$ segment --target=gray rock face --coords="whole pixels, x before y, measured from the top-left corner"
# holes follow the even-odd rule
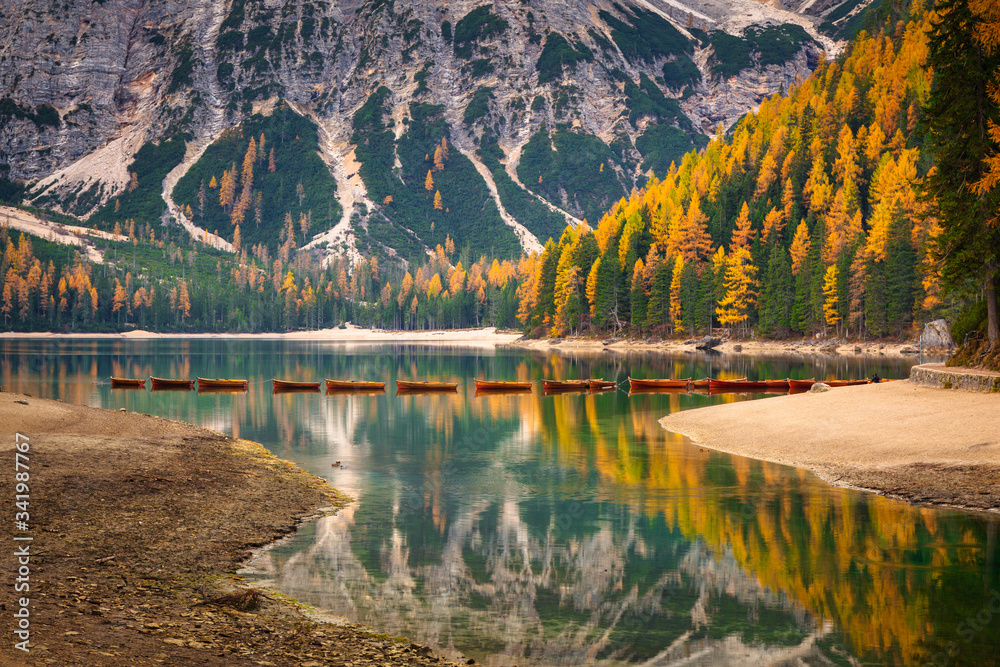
[[[926,323],[921,335],[920,342],[921,349],[945,349],[949,350],[954,348],[955,344],[951,337],[948,325],[944,319],[939,319]]]
[[[284,99],[322,126],[324,158],[340,180],[358,172],[350,149],[354,115],[377,87],[389,87],[397,137],[411,103],[442,104],[452,142],[463,154],[473,155],[483,134],[494,136],[506,155],[506,172],[520,185],[515,171],[523,148],[538,129],[565,126],[598,137],[621,158],[613,167],[625,193],[640,181],[643,172],[636,140],[650,124],[667,123],[687,132],[710,132],[739,118],[762,100],[808,75],[817,63],[821,47],[808,42],[786,64],[761,67],[750,61],[738,75],[721,81],[711,79],[712,47],[699,41],[687,27],[739,33],[750,24],[796,22],[830,50],[814,28],[829,2],[821,0],[803,14],[793,12],[789,2],[767,5],[750,1],[697,0],[686,4],[691,13],[663,0],[501,0],[486,4],[479,1],[348,0],[290,3],[268,0],[76,0],[54,5],[36,0],[7,0],[0,16],[0,177],[32,183],[56,174],[44,184],[52,206],[95,179],[103,182],[99,204],[121,191],[128,179],[123,166],[112,179],[105,174],[109,160],[127,165],[145,141],[158,141],[185,131],[199,149],[255,111]],[[615,21],[643,25],[639,15],[669,22],[703,77],[685,96],[665,82],[663,66],[682,56],[624,51]],[[631,116],[629,92],[644,79],[655,83],[667,100],[678,100],[684,117]],[[578,56],[539,69],[547,39],[558,32]],[[471,21],[464,26],[474,37],[460,44],[459,27],[471,11],[488,7],[502,28],[495,31]],[[485,113],[470,121],[466,110],[476,91],[492,89]],[[571,196],[545,204],[580,217]],[[365,191],[357,190],[349,202],[365,203]],[[644,39],[659,40],[647,26]]]

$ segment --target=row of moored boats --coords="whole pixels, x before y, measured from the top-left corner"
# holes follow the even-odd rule
[[[818,381],[814,379],[749,380],[745,378],[733,379],[638,379],[629,377],[628,381],[630,393],[693,391],[726,392],[791,392],[808,390]],[[152,390],[191,390],[196,388],[200,391],[247,391],[250,383],[245,379],[198,378],[192,379],[163,378],[150,376],[149,383]],[[615,381],[598,378],[572,380],[542,380],[543,393],[583,391],[606,391],[616,389],[618,385]],[[536,382],[475,379],[477,393],[529,393]],[[397,393],[442,392],[454,392],[458,390],[459,382],[413,381],[395,380]],[[326,392],[384,392],[386,383],[381,381],[337,380],[325,379]],[[271,379],[274,392],[319,392],[323,383],[316,381],[294,381]],[[111,376],[111,386],[123,388],[145,388],[147,380],[142,378],[126,378]],[[822,380],[824,384],[833,387],[867,384],[881,381],[876,374],[872,379],[850,380]]]

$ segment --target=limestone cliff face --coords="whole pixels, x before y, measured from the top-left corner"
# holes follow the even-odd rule
[[[379,86],[390,90],[381,118],[400,141],[409,132],[411,104],[439,105],[450,143],[477,168],[504,224],[519,236],[522,247],[534,247],[542,231],[521,220],[523,206],[510,198],[514,187],[530,202],[574,222],[644,180],[643,174],[670,161],[649,127],[670,126],[675,155],[704,143],[704,135],[739,118],[765,97],[807,75],[830,45],[812,27],[830,7],[821,0],[806,15],[748,0],[735,3],[704,0],[686,5],[658,0],[459,0],[428,2],[413,0],[69,0],[63,4],[37,0],[8,0],[0,18],[0,177],[36,184],[30,196],[46,193],[45,204],[84,216],[127,187],[132,157],[143,144],[186,133],[188,156],[163,183],[168,205],[174,183],[223,130],[283,99],[320,126],[321,152],[337,180],[344,221],[327,241],[350,245],[374,214],[394,223],[392,211],[381,210],[355,156],[355,115]],[[550,184],[518,167],[532,137],[557,130],[598,139],[607,148],[608,188],[600,200],[578,196],[580,178]],[[784,63],[761,66],[751,57],[734,77],[713,76],[713,30],[741,34],[749,16],[760,24],[798,23],[810,33]],[[483,158],[484,143],[500,148],[499,167]],[[68,201],[86,189],[88,201]],[[559,173],[572,168],[559,162]]]

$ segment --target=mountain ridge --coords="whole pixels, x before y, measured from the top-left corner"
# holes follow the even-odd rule
[[[87,219],[128,189],[133,159],[143,145],[185,134],[185,158],[164,178],[162,222],[180,221],[197,239],[231,248],[235,227],[209,231],[184,215],[191,202],[173,202],[174,186],[221,134],[283,101],[323,129],[316,147],[335,179],[342,218],[304,245],[358,257],[360,237],[370,237],[364,252],[388,258],[414,258],[450,236],[463,243],[480,244],[484,237],[420,201],[403,214],[368,196],[372,185],[361,173],[354,118],[380,84],[391,90],[391,104],[386,113],[395,144],[408,141],[414,104],[440,105],[448,141],[479,176],[442,197],[446,202],[480,197],[489,205],[480,213],[503,247],[538,250],[552,224],[540,222],[554,209],[570,224],[613,204],[612,191],[621,196],[643,183],[655,163],[661,171],[686,151],[704,144],[720,122],[728,126],[763,98],[805,76],[820,61],[820,40],[834,44],[815,30],[832,4],[817,3],[808,17],[773,8],[756,12],[766,21],[777,13],[813,27],[792,40],[793,56],[779,64],[754,65],[760,54],[749,47],[750,67],[729,78],[706,78],[718,52],[704,28],[725,24],[719,3],[694,7],[655,0],[553,2],[429,5],[410,2],[300,2],[292,6],[234,0],[231,4],[201,0],[173,4],[103,0],[85,20],[75,2],[43,13],[40,3],[22,2],[7,20],[8,36],[0,46],[0,177],[28,184],[26,200]],[[554,141],[560,134],[593,144],[606,159],[592,168],[614,172],[601,199],[567,182],[527,183],[519,172],[526,145],[544,128]],[[406,188],[419,192],[425,175],[399,162],[399,145],[392,146],[393,170]],[[404,221],[417,215],[436,224],[418,233]],[[676,89],[664,76],[678,73],[696,79]],[[755,16],[725,19],[736,26]],[[504,168],[508,181],[486,162]],[[111,22],[117,10],[126,20]]]

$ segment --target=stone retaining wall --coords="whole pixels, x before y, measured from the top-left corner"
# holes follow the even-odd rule
[[[968,368],[950,368],[940,364],[925,364],[912,367],[909,379],[912,383],[940,388],[980,392],[1000,392],[1000,374]]]

